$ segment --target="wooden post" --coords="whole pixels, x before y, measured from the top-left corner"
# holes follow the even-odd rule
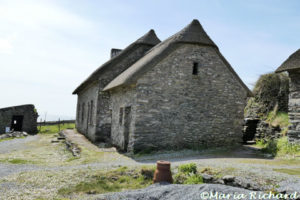
[[[59,133],[60,131],[60,119],[59,117],[58,123]]]
[[[40,120],[40,133],[41,131],[42,121],[42,117]]]

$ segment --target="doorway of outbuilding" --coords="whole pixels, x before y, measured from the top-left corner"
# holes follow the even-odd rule
[[[246,118],[244,121],[244,122],[243,139],[244,143],[253,143],[255,139],[256,132],[257,126],[260,121],[259,119],[255,118],[254,119],[250,118]]]
[[[16,131],[22,131],[23,124],[23,120],[24,116],[22,115],[13,115],[11,125],[11,130]]]

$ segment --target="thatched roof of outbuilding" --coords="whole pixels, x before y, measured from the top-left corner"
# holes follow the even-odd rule
[[[76,88],[72,94],[76,94],[78,93],[87,86],[97,80],[102,72],[106,69],[110,69],[112,67],[116,64],[123,61],[123,59],[127,57],[129,55],[137,48],[142,45],[154,46],[159,43],[161,42],[157,36],[156,37],[155,31],[152,29],[140,38],[131,44],[123,50],[117,55],[112,58],[102,65],[97,69],[83,82]]]
[[[229,69],[245,89],[249,95],[247,96],[252,96],[252,93],[239,77],[236,73],[231,66],[221,54],[218,49],[216,45],[210,38],[202,27],[198,20],[193,20],[191,23],[179,32],[160,43],[147,52],[147,54],[118,76],[105,87],[103,91],[105,91],[121,86],[125,85],[129,85],[133,83],[143,74],[149,69],[154,66],[180,45],[180,44],[185,43],[196,44],[214,47],[216,51]]]
[[[285,71],[289,71],[297,69],[300,69],[300,49],[298,49],[298,50],[288,57],[288,59],[284,61],[281,65],[275,72],[278,73]]]

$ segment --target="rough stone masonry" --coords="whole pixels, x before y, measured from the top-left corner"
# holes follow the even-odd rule
[[[78,94],[78,106],[76,123],[81,133],[90,134],[81,124],[91,120],[91,112],[96,116],[95,121],[99,128],[93,134],[100,138],[108,138],[110,143],[122,150],[136,152],[145,150],[164,149],[200,148],[214,146],[220,146],[236,144],[242,141],[242,133],[243,113],[247,98],[252,94],[220,52],[216,44],[211,40],[202,27],[198,20],[193,20],[190,24],[176,34],[161,42],[156,37],[154,31],[151,31],[143,37],[143,42],[153,47],[138,54],[129,54],[123,58],[132,58],[132,62],[125,61],[122,57],[131,45],[107,62],[118,61],[104,70],[106,65],[97,70],[84,83],[75,90],[73,94]],[[92,101],[96,103],[97,116],[90,107],[91,103],[86,101],[94,94],[100,94]],[[106,128],[100,128],[102,124],[106,124]],[[108,78],[105,73],[114,75]],[[95,82],[91,81],[93,75]],[[96,137],[90,137],[93,141]]]
[[[278,73],[287,71],[289,75],[290,80],[289,85],[290,83],[289,90],[289,110],[288,112],[289,116],[289,120],[291,124],[289,127],[288,133],[289,141],[292,143],[300,143],[300,49],[299,49],[289,57],[276,71]]]
[[[24,131],[30,134],[36,134],[37,132],[37,120],[38,114],[35,109],[34,105],[29,104],[27,105],[23,105],[4,108],[0,109],[0,134],[2,134],[8,131]]]

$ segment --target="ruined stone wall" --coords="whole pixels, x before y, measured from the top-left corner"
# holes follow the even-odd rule
[[[0,109],[0,134],[5,133],[5,127],[11,127],[12,121],[13,116],[23,116],[23,120],[22,131],[24,131],[30,134],[36,134],[37,132],[37,120],[38,114],[35,109],[34,105],[23,105],[21,106],[8,107],[6,108]]]
[[[136,96],[135,87],[128,87],[126,88],[119,88],[112,93],[111,98],[112,118],[111,139],[111,143],[115,146],[122,150],[132,150],[133,145],[134,141],[134,130],[135,124]],[[128,110],[131,113],[128,116]],[[124,142],[128,139],[128,143]],[[126,139],[126,133],[128,134]]]
[[[195,45],[191,44],[184,44],[169,55],[161,62],[141,77],[138,81],[136,87],[137,96],[133,150],[138,151],[148,149],[169,149],[198,147],[221,146],[235,144],[242,142],[242,129],[244,108],[246,103],[247,93],[219,56],[213,47]],[[194,62],[198,62],[198,74],[193,76],[193,66]]]
[[[115,65],[108,68],[104,71],[102,73],[100,77],[99,78],[99,89],[97,107],[97,127],[96,134],[99,139],[100,140],[104,141],[108,141],[110,140],[111,128],[111,115],[110,100],[110,96],[109,92],[102,92],[103,88],[115,78],[129,67],[144,55],[152,46],[146,45],[140,45],[140,46],[136,48],[133,52],[131,52],[120,62]]]
[[[291,71],[289,72],[290,82],[289,104],[289,119],[291,124],[288,131],[289,141],[293,143],[295,142],[300,143],[300,70],[296,70],[298,71]]]
[[[87,136],[90,140],[95,141],[97,140],[96,135],[96,123],[97,121],[96,116],[97,100],[99,91],[98,84],[94,83],[84,90],[79,93],[78,96],[77,106],[76,123],[76,127],[79,132]],[[93,109],[92,106],[92,101],[93,103]],[[89,118],[91,117],[92,119]]]

